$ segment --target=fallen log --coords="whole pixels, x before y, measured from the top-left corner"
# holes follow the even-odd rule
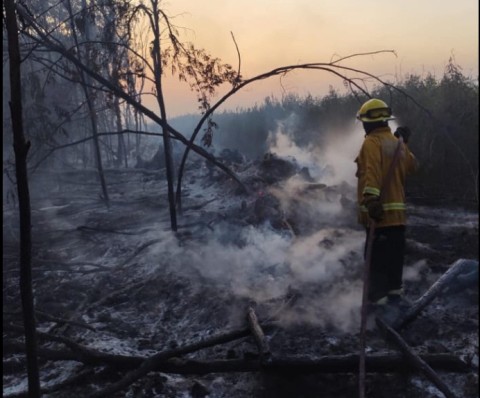
[[[318,373],[358,373],[359,358],[358,354],[324,356],[316,358],[300,357],[273,358],[265,364],[258,359],[246,359],[202,361],[173,357],[164,361],[158,362],[152,371],[185,375],[189,374],[202,375],[210,373],[253,372],[264,370],[299,374]],[[97,353],[90,357],[65,350],[57,350],[39,347],[38,356],[44,359],[58,361],[76,361],[93,366],[108,366],[117,370],[127,370],[136,369],[145,361],[145,357]],[[370,373],[387,373],[402,372],[415,369],[405,358],[402,354],[392,353],[366,355],[366,370]],[[426,354],[419,357],[435,370],[448,372],[465,373],[472,370],[466,363],[456,356],[451,354]]]
[[[127,387],[135,381],[152,371],[181,374],[197,374],[235,372],[270,371],[294,373],[349,373],[358,372],[359,356],[354,354],[335,356],[326,356],[314,359],[297,357],[293,358],[271,359],[267,362],[256,360],[228,360],[200,361],[180,359],[176,357],[205,348],[228,342],[248,336],[250,332],[249,328],[224,333],[177,348],[163,351],[149,358],[134,356],[127,356],[104,353],[81,345],[67,338],[39,332],[39,338],[64,344],[71,350],[56,350],[39,347],[38,355],[42,358],[59,361],[63,360],[76,361],[93,366],[106,366],[119,370],[132,370],[124,378],[92,396],[108,396]],[[411,367],[402,355],[377,354],[366,357],[366,368],[368,372],[388,373],[402,371]],[[451,354],[431,354],[420,357],[431,367],[440,370],[454,372],[467,372],[471,370],[465,362]],[[269,330],[275,325],[270,323],[264,326],[264,330]],[[13,327],[14,330],[24,329],[20,327]],[[7,329],[11,329],[13,325],[8,325]]]
[[[273,358],[265,364],[258,360],[221,360],[209,361],[181,360],[177,357],[172,363],[167,360],[159,360],[152,370],[182,374],[186,373],[235,372],[258,371],[264,364],[267,369],[278,371],[287,370],[291,372],[305,373],[312,372],[339,373],[348,373],[358,371],[359,354],[348,354],[344,355],[324,356],[317,358],[292,357],[288,358]],[[100,366],[107,366],[120,370],[127,370],[136,369],[149,358],[138,356],[130,356],[106,353],[84,346],[65,337],[46,333],[38,332],[39,339],[65,344],[70,350],[63,350],[39,347],[38,354],[41,358],[58,361],[64,360],[81,362],[87,365]],[[172,358],[239,339],[250,335],[250,328],[246,328],[216,335],[181,347],[160,352],[156,357]],[[401,354],[384,353],[368,355],[366,364],[369,372],[393,372],[405,370],[406,361]],[[439,370],[454,372],[467,372],[471,370],[467,363],[449,352],[444,354],[428,354],[419,356],[432,367]],[[11,348],[17,352],[24,352],[24,343],[10,342]],[[11,330],[18,331],[24,330],[21,326],[9,324],[3,326],[5,331]],[[269,323],[264,326],[265,330],[271,330],[275,324]]]
[[[119,231],[111,229],[98,227],[92,227],[83,225],[76,227],[76,230],[80,231],[84,231],[88,232],[89,231],[93,232],[108,233],[118,234],[125,235],[139,235],[139,233],[135,233],[122,231]]]
[[[157,365],[154,371],[184,375],[202,375],[210,373],[249,372],[263,371],[284,372],[290,374],[327,373],[358,373],[359,355],[350,355],[327,356],[314,359],[310,358],[294,358],[274,359],[265,364],[258,360],[227,360],[205,361],[186,360],[177,358],[172,358]],[[385,355],[376,354],[366,357],[366,371],[372,373],[384,373],[401,372],[412,369],[401,354]],[[431,354],[420,357],[431,366],[439,370],[454,372],[468,372],[469,368],[464,362],[449,354]],[[75,360],[75,356],[70,353],[61,353],[54,350],[40,349],[39,356],[48,359],[60,360],[63,354],[66,360]],[[85,370],[85,372],[66,380],[62,385],[63,386],[87,377],[89,370]],[[134,368],[142,363],[143,358],[131,357],[131,368]],[[57,385],[47,389],[42,389],[43,393],[58,391],[61,386]],[[11,398],[27,397],[25,392],[7,396]],[[112,367],[116,367],[115,362],[111,362]],[[47,358],[51,354],[53,358]]]
[[[359,356],[355,354],[347,354],[349,355],[327,356],[316,358],[304,358],[300,357],[284,358],[272,358],[266,364],[259,360],[227,360],[199,361],[174,358],[158,365],[156,370],[167,373],[188,374],[199,374],[231,372],[248,372],[264,370],[302,374],[311,373],[358,373]],[[402,372],[406,369],[413,369],[401,355],[394,354],[386,355],[372,355],[366,357],[366,370],[371,373],[381,373]],[[429,354],[421,357],[428,363],[437,369],[455,372],[468,372],[469,366],[459,359],[449,354]]]
[[[379,328],[386,334],[386,338],[394,343],[398,347],[410,364],[424,375],[448,398],[455,398],[455,396],[448,386],[444,383],[433,369],[429,366],[427,362],[417,355],[398,333],[387,324],[380,317],[376,317],[376,322]]]
[[[471,269],[473,263],[476,263],[478,269],[478,261],[463,259],[459,259],[430,287],[426,293],[413,303],[411,307],[405,312],[405,314],[395,321],[392,326],[393,329],[399,330],[415,319],[425,307],[447,288],[449,284],[459,275],[463,273],[466,269]]]
[[[269,359],[271,355],[270,350],[263,331],[258,321],[258,319],[254,310],[253,307],[249,307],[247,312],[247,316],[249,327],[253,335],[259,352],[260,360],[263,362]]]

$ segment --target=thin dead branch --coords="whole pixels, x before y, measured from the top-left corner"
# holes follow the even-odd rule
[[[259,352],[260,359],[263,363],[270,358],[271,354],[266,338],[257,318],[255,311],[253,307],[249,307],[247,313],[248,324],[251,331],[253,335]]]
[[[443,382],[435,371],[429,366],[427,362],[414,352],[411,348],[398,333],[387,324],[381,318],[377,317],[376,322],[380,329],[387,335],[387,339],[393,342],[405,356],[409,363],[423,374],[448,398],[455,398],[455,396],[448,386]]]
[[[44,312],[37,309],[35,312],[37,317],[37,318],[42,319],[53,322],[64,324],[68,324],[82,328],[84,328],[95,332],[96,330],[95,328],[83,322],[76,321],[62,318],[56,317]]]

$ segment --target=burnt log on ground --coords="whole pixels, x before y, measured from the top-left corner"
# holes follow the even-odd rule
[[[254,337],[259,353],[261,362],[270,358],[271,354],[266,338],[262,329],[258,321],[258,319],[254,310],[253,307],[249,307],[247,312],[247,316],[249,327]]]
[[[358,372],[359,357],[355,354],[328,356],[317,358],[284,358],[274,359],[266,363],[259,360],[225,360],[199,361],[174,358],[158,363],[152,371],[184,375],[203,375],[211,373],[248,372],[266,371],[291,375],[298,374],[313,374],[318,373],[345,374]],[[376,354],[366,357],[366,369],[368,373],[390,373],[415,370],[401,354]],[[471,370],[466,364],[455,356],[448,354],[430,354],[420,356],[430,366],[438,370],[463,373]],[[56,391],[65,386],[86,379],[93,374],[91,369],[86,369],[57,385],[43,389],[41,393],[46,393]],[[39,354],[40,358],[55,360],[79,360],[71,353],[39,348]],[[129,369],[134,369],[143,363],[144,358],[130,357]],[[28,397],[27,393],[20,393],[3,396],[8,398]],[[111,359],[111,368],[118,368],[117,364]],[[105,363],[99,363],[96,365],[105,365]],[[90,361],[87,365],[94,365]]]
[[[376,317],[376,323],[386,336],[386,341],[392,341],[400,350],[404,354],[407,361],[424,375],[448,398],[455,398],[455,396],[447,385],[443,382],[435,371],[429,366],[427,362],[418,356],[413,350],[404,340],[399,334],[380,318]]]
[[[297,374],[318,373],[358,373],[359,354],[346,354],[344,355],[331,355],[315,358],[307,357],[273,358],[266,363],[258,359],[223,359],[204,361],[174,357],[155,363],[151,370],[165,373],[202,375],[212,373],[249,372],[264,371],[285,372]],[[117,370],[129,370],[138,368],[145,361],[144,357],[94,353],[90,358],[86,355],[81,356],[71,351],[39,348],[39,357],[50,360],[59,361],[76,361],[93,366],[108,366]],[[366,370],[370,373],[390,373],[410,371],[415,371],[416,367],[407,361],[402,354],[387,353],[385,354],[374,354],[366,356]],[[472,370],[463,360],[452,354],[425,354],[418,357],[432,368],[440,371],[460,373],[466,373]]]
[[[267,364],[260,360],[223,360],[205,361],[187,360],[175,358],[158,365],[156,370],[167,373],[190,374],[198,374],[232,372],[247,372],[265,370],[270,371],[294,373],[354,373],[358,371],[358,355],[348,354],[349,355],[327,356],[316,358],[304,358],[300,357],[288,358],[272,358]],[[367,371],[373,373],[381,373],[400,372],[406,369],[412,369],[401,355],[391,354],[383,355],[379,354],[366,357]],[[430,365],[440,370],[463,373],[470,370],[467,364],[455,356],[448,354],[429,354],[421,357]]]
[[[128,372],[123,378],[90,396],[110,396],[114,393],[123,390],[136,381],[152,371],[167,373],[200,375],[210,373],[247,372],[267,371],[292,374],[327,373],[351,373],[358,372],[359,364],[359,356],[355,354],[328,356],[313,358],[292,357],[288,358],[271,358],[266,362],[260,358],[256,359],[221,360],[202,361],[179,358],[181,356],[205,348],[225,343],[249,336],[251,332],[250,328],[245,328],[221,334],[173,349],[162,351],[148,358],[135,356],[118,355],[101,352],[79,344],[65,337],[39,332],[39,339],[65,344],[69,349],[63,350],[39,347],[39,356],[44,359],[59,361],[65,360],[81,362],[89,366],[105,366],[109,368]],[[366,371],[370,373],[384,373],[403,372],[416,369],[400,354],[387,354],[370,355],[366,357]],[[435,369],[452,372],[467,372],[471,371],[470,367],[462,360],[452,354],[430,354],[420,356],[429,366]],[[17,348],[20,352],[24,351],[24,345],[19,343]],[[263,327],[269,331],[274,325],[267,324]],[[13,327],[17,332],[21,327]],[[11,324],[7,329],[12,329]]]
[[[393,329],[399,330],[415,319],[425,307],[429,304],[440,294],[446,291],[459,275],[471,271],[472,267],[476,265],[477,270],[478,268],[478,261],[463,259],[459,259],[428,289],[426,293],[413,303],[411,307],[399,318],[392,324]]]
[[[260,370],[263,365],[267,370],[296,372],[303,373],[315,372],[334,373],[349,373],[358,371],[358,354],[352,354],[325,356],[317,358],[304,358],[300,357],[286,358],[271,358],[267,363],[254,359],[201,361],[181,359],[177,357],[203,349],[226,343],[249,336],[251,332],[249,328],[245,328],[219,334],[178,348],[162,351],[150,357],[120,355],[101,352],[75,342],[65,337],[38,332],[39,339],[65,344],[70,350],[63,350],[39,347],[39,356],[46,359],[57,361],[78,361],[87,365],[102,366],[109,366],[118,370],[127,370],[136,369],[143,363],[150,359],[152,371],[202,374],[216,372],[246,372]],[[366,361],[367,371],[381,373],[403,371],[410,368],[404,357],[400,354],[385,353],[368,355]],[[419,356],[433,368],[444,371],[455,372],[468,372],[472,369],[468,364],[453,354],[428,354]],[[9,344],[19,352],[24,352],[24,344],[12,342]],[[20,330],[21,327],[7,325],[7,330]],[[273,324],[268,324],[263,327],[267,330],[272,330]]]

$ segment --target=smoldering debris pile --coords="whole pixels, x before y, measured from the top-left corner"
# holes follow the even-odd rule
[[[222,155],[249,190],[241,194],[237,183],[199,159],[188,165],[178,233],[171,233],[162,170],[107,170],[112,206],[107,210],[98,200],[95,179],[82,171],[51,174],[44,180],[31,181],[45,188],[32,193],[34,248],[34,277],[39,335],[42,385],[51,397],[84,396],[112,392],[109,396],[218,397],[356,396],[357,386],[363,232],[355,226],[353,187],[348,182],[324,180],[295,159],[269,153],[257,162],[248,161],[227,150]],[[438,295],[400,331],[403,339],[457,396],[478,396],[478,290],[470,284],[459,292]],[[458,228],[464,228],[462,239],[478,240],[477,224],[439,228],[442,211],[433,220],[427,208],[414,208],[414,220],[409,239],[414,242],[407,257],[406,294],[413,301],[421,297],[458,258],[478,258],[478,246],[464,244],[471,252],[446,251],[434,243],[458,235]],[[13,396],[27,389],[19,302],[16,251],[18,247],[14,208],[4,208],[4,396]],[[367,334],[367,386],[370,396],[441,396],[438,384],[417,370],[396,347],[387,343],[373,323]],[[444,262],[431,262],[427,256],[442,253]],[[399,371],[411,370],[409,377]]]

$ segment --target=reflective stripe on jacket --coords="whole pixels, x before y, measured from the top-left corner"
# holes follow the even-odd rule
[[[372,131],[366,136],[356,160],[358,184],[357,188],[358,210],[358,222],[368,227],[370,221],[367,210],[363,203],[365,195],[380,196],[382,185],[391,163],[399,140],[392,133],[390,127],[382,127]],[[406,209],[404,188],[406,176],[415,170],[417,166],[416,159],[406,145],[402,144],[399,160],[395,167],[383,197],[384,219],[375,225],[379,227],[398,225],[404,225],[406,221],[405,210]]]

